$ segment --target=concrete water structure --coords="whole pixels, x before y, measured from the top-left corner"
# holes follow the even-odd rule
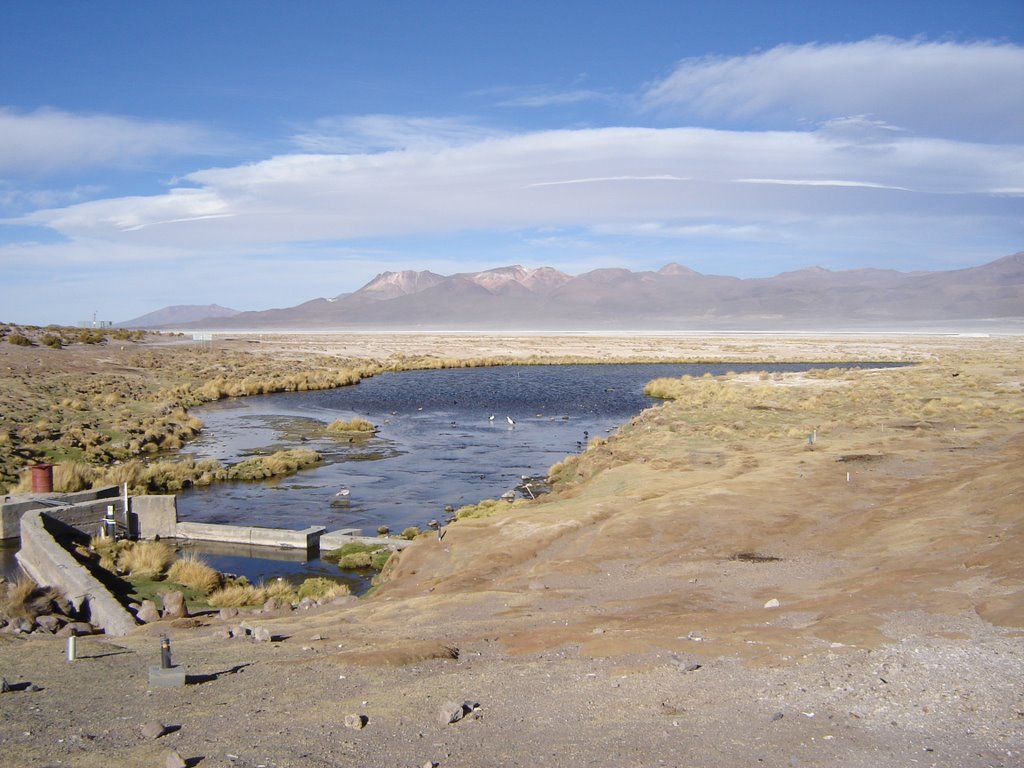
[[[111,535],[134,539],[195,540],[294,550],[309,559],[353,541],[380,544],[399,551],[411,542],[404,540],[361,536],[361,529],[349,528],[327,533],[325,526],[310,526],[302,530],[294,530],[178,521],[175,495],[129,495],[124,487],[112,486],[71,494],[39,493],[5,497],[0,507],[0,539],[20,538],[20,549],[16,556],[20,566],[37,584],[59,588],[72,603],[76,610],[109,634],[124,635],[138,625],[137,620],[92,572],[71,553],[75,544],[87,544],[92,535]]]

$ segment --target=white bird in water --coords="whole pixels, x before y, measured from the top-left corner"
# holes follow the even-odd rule
[[[507,421],[509,425],[514,426],[516,422],[510,416],[506,416]]]
[[[350,490],[347,486],[343,486],[334,496],[341,497],[346,497],[350,495]]]
[[[489,421],[492,422],[495,420],[495,415],[491,414],[489,417]]]

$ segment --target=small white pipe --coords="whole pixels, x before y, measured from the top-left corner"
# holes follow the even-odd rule
[[[73,635],[67,638],[67,660],[71,662],[75,661],[77,657],[77,637]]]

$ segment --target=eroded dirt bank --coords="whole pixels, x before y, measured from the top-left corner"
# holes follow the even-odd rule
[[[651,355],[646,346],[667,356],[922,360],[916,368],[810,376],[744,376],[682,383],[667,403],[644,413],[610,439],[560,467],[557,493],[486,518],[462,520],[406,549],[384,586],[357,606],[248,617],[280,638],[270,643],[219,639],[215,632],[240,621],[200,616],[193,626],[149,625],[127,639],[82,638],[79,662],[65,662],[63,640],[0,638],[0,672],[10,683],[41,688],[0,694],[0,753],[9,765],[160,765],[171,748],[196,765],[335,766],[649,765],[1014,766],[1024,763],[1024,348],[1019,338],[646,339],[514,339],[515,347],[554,354]],[[183,689],[149,689],[147,667],[158,662],[161,633],[170,633],[176,657],[195,678]],[[444,339],[366,336],[366,354],[421,353]],[[332,347],[325,336],[260,344],[270,354],[358,354]],[[437,716],[444,702],[479,702],[466,720],[443,726]],[[150,719],[181,728],[152,741],[139,732]],[[365,715],[365,729],[346,729],[345,714]],[[466,342],[466,357],[497,354]],[[514,342],[489,337],[479,343],[507,349]]]

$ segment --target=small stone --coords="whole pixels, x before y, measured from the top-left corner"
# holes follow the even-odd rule
[[[304,597],[299,603],[299,608],[304,610],[308,610],[316,606],[316,601],[312,598],[308,597]]]
[[[309,638],[311,642],[312,641],[320,641],[324,639],[322,635],[319,634],[315,634]]]
[[[159,620],[160,616],[159,612],[154,602],[150,600],[143,600],[135,617],[142,623],[151,623]]]
[[[187,617],[188,613],[185,601],[184,593],[178,590],[166,590],[159,593],[164,606],[163,617],[175,619]]]
[[[780,606],[780,601],[776,598],[772,598],[764,604],[764,608],[768,609],[777,608]]]
[[[172,749],[168,754],[165,760],[165,768],[187,768],[187,764],[178,752]]]
[[[81,636],[94,634],[95,630],[91,623],[78,621],[80,622],[73,622],[65,626],[64,631],[69,631],[76,636]]]
[[[7,693],[13,690],[10,684],[6,678],[0,677],[0,693]]]
[[[253,632],[254,639],[258,642],[270,642],[272,638],[270,631],[265,627],[257,627]]]
[[[156,721],[151,721],[142,726],[141,732],[144,737],[148,739],[156,739],[164,735],[167,731],[165,725]]]
[[[445,725],[457,722],[463,718],[465,714],[464,705],[454,702],[447,702],[441,706],[439,713],[439,719],[441,723]]]
[[[212,636],[217,639],[231,639],[233,635],[230,628],[220,628],[215,630]]]
[[[220,609],[219,614],[219,619],[226,621],[230,619],[238,616],[239,612],[237,608],[233,607],[226,607]]]
[[[359,714],[349,714],[345,716],[344,726],[351,729],[360,730],[367,724],[368,720],[366,716]]]
[[[36,618],[36,624],[45,631],[52,634],[59,630],[64,622],[57,615],[43,615]]]
[[[771,720],[772,722],[776,722],[784,718],[784,713],[782,712],[776,712],[772,715]]]
[[[422,768],[437,768],[438,765],[439,764],[433,761],[428,761],[423,764]]]
[[[250,633],[250,629],[243,625],[232,627],[229,631],[232,638],[247,637]]]

